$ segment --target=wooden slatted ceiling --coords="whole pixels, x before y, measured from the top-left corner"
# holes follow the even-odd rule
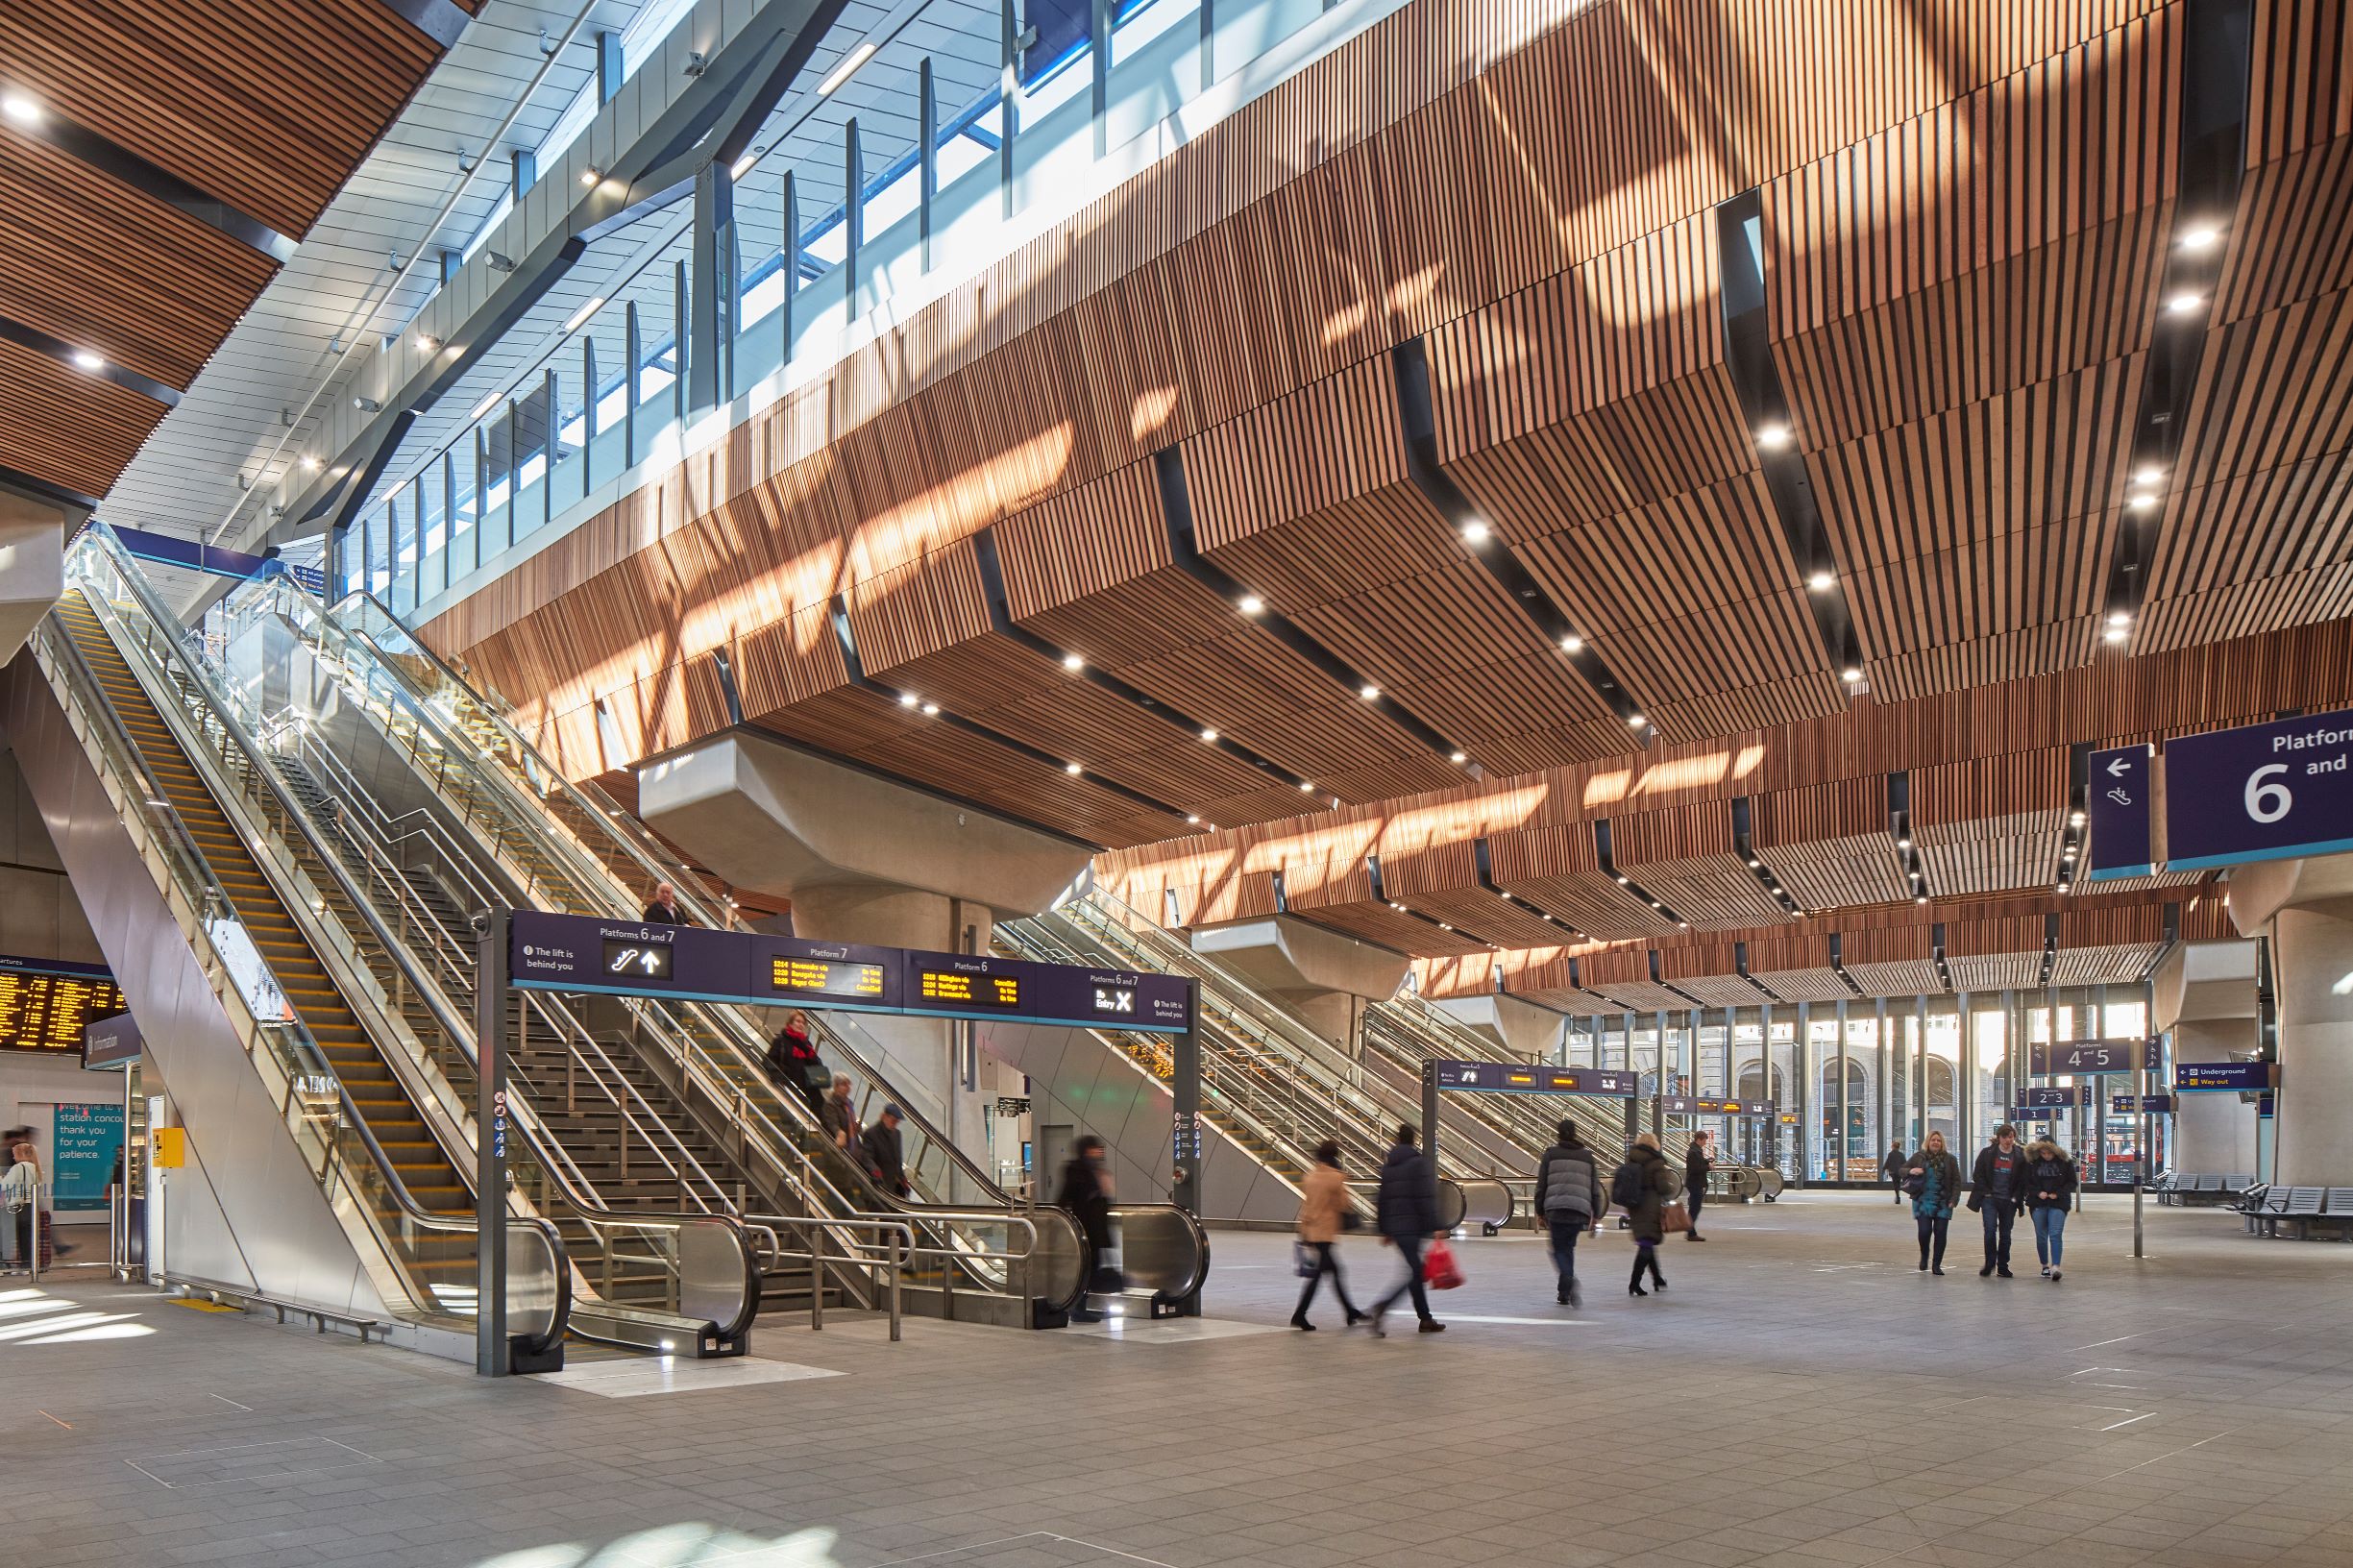
[[[1730,807],[1723,802],[1701,802],[1652,812],[1629,813],[1610,818],[1614,865],[1697,930],[1719,930],[1774,923],[1789,918],[1735,849]]]
[[[168,5],[132,5],[113,0],[43,0],[42,4],[0,6],[0,51],[12,79],[51,109],[289,236],[303,236],[434,62],[438,46],[377,0],[308,0],[294,8],[262,0],[174,0]]]
[[[1805,910],[1814,911],[1901,900],[1909,892],[1904,867],[1890,831],[1885,781],[1875,777],[1863,777],[1794,790],[1768,792],[1752,798],[1752,845],[1758,858]]]
[[[1324,907],[1302,913],[1302,918],[1339,932],[1396,951],[1430,956],[1488,954],[1489,944],[1463,931],[1448,931],[1391,910],[1387,904],[1375,901]]]
[[[102,349],[108,360],[184,391],[220,341],[224,323],[233,323],[253,303],[276,269],[268,257],[57,151],[46,141],[0,125],[0,294],[8,317],[70,343]]]
[[[2069,806],[2069,759],[2065,749],[2051,748],[1915,771],[1910,776],[1912,829],[1926,866],[1928,887],[1938,895],[1990,893],[2056,883]]]
[[[1498,886],[1531,902],[1589,938],[1605,941],[1670,932],[1676,925],[1601,869],[1598,848],[1590,823],[1581,823],[1490,835],[1491,874]]]
[[[114,384],[83,375],[11,342],[0,341],[0,465],[84,495],[100,495],[111,484],[165,412],[159,404]]]

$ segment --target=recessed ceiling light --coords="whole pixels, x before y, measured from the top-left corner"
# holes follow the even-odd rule
[[[1187,822],[1190,825],[1197,825],[1200,821],[1200,817],[1196,814],[1189,814],[1187,818]]]
[[[1264,602],[1260,596],[1253,594],[1246,594],[1238,601],[1238,607],[1240,613],[1246,616],[1257,616],[1264,610]]]
[[[2111,626],[2103,633],[2104,641],[2112,645],[2123,643],[2128,640],[2129,632],[2128,628],[2123,626]]]
[[[1844,683],[1851,684],[1859,684],[1863,677],[1863,672],[1858,668],[1850,666],[1842,670],[1841,678]]]
[[[2131,617],[2128,611],[2120,610],[2111,613],[2108,618],[2108,625],[2112,626],[2124,626],[2130,624]]]
[[[2062,880],[2057,887],[2057,892],[2063,894],[2071,893],[2071,883]]]
[[[301,459],[301,465],[306,471],[316,472],[321,466],[321,460],[314,454],[305,454]]]
[[[2165,471],[2162,467],[2151,465],[2138,470],[2133,477],[2134,482],[2145,486],[2157,484],[2164,477]]]
[[[2130,495],[2127,499],[2127,506],[2136,511],[2145,511],[2158,505],[2159,497],[2149,493],[2142,492]]]
[[[1454,930],[1450,923],[1441,921],[1439,924],[1439,929],[1447,931]]]
[[[1367,684],[1360,688],[1359,696],[1362,700],[1371,701],[1377,699],[1381,695],[1380,689],[1377,685]]]
[[[899,706],[912,708],[917,705],[919,699],[914,693],[902,692],[898,698]]]
[[[1074,776],[1079,775],[1082,772],[1082,765],[1077,762],[1069,762],[1065,765],[1066,773]]]
[[[940,711],[938,704],[931,702],[922,703],[921,712],[926,716],[937,716]]]
[[[9,120],[21,125],[30,126],[37,124],[44,115],[39,105],[29,95],[12,91],[0,96],[0,110]]]
[[[1792,441],[1792,432],[1786,425],[1774,424],[1759,428],[1755,433],[1755,441],[1759,448],[1768,451],[1777,451],[1785,449]]]
[[[1629,878],[1622,874],[1620,874],[1615,877],[1616,882],[1620,885],[1629,885]]]
[[[2080,811],[2071,813],[2070,821],[2071,825],[2081,826],[2085,821],[2085,814]]]
[[[1458,749],[1451,752],[1450,759],[1454,764],[1460,765],[1468,762],[1467,753]]]
[[[1929,901],[1924,894],[1916,896],[1915,900],[1916,904],[1924,905]]]
[[[1638,713],[1628,716],[1627,723],[1630,727],[1638,728],[1644,726],[1647,723],[1646,717]]]
[[[1581,651],[1583,646],[1583,639],[1575,633],[1563,637],[1560,646],[1563,651],[1574,653]]]
[[[1472,519],[1464,524],[1461,528],[1461,536],[1465,542],[1474,546],[1484,543],[1490,536],[1490,527],[1483,520]]]
[[[1512,896],[1507,891],[1498,890],[1498,896],[1509,902]]]
[[[1301,780],[1297,786],[1301,793],[1311,793],[1314,787],[1311,780]]]
[[[2200,253],[2211,249],[2218,240],[2219,234],[2218,230],[2210,226],[2199,226],[2187,231],[2181,237],[2180,244],[2182,249],[2194,253]]]
[[[1752,869],[1761,869],[1761,864],[1759,860],[1754,858],[1750,858],[1747,862],[1748,866]]]
[[[2199,309],[2205,303],[2200,295],[2189,291],[2172,296],[2167,301],[2166,307],[2169,313],[2180,315],[2190,314]]]
[[[1204,728],[1200,733],[1200,737],[1203,742],[1209,744],[1213,744],[1219,739],[1219,732],[1213,728]]]
[[[1906,836],[1898,838],[1898,848],[1908,851],[1912,846],[1912,841]]]
[[[1083,670],[1086,662],[1082,656],[1076,653],[1066,653],[1062,660],[1062,666],[1066,672],[1077,673]]]
[[[106,368],[106,361],[101,355],[86,350],[75,350],[72,355],[72,361],[76,368],[86,372],[94,374]]]

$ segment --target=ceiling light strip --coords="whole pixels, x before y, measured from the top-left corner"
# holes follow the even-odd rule
[[[1391,912],[1418,921],[1443,932],[1455,934],[1497,951],[1504,950],[1505,944],[1492,941],[1467,929],[1410,907],[1401,899],[1392,899],[1388,896],[1382,874],[1377,854],[1368,854],[1364,858],[1368,878],[1375,897],[1385,904]]]
[[[2250,89],[2251,32],[2243,4],[2209,0],[2185,7],[2176,135],[2180,145],[2178,188],[2156,296],[2164,305],[2155,318],[2131,438],[2117,542],[2102,605],[2101,637],[2109,645],[2129,646],[2135,622],[2151,590],[2148,579],[2164,523],[2169,480],[2176,480],[2182,433],[2199,377],[2217,286],[2222,277],[2242,183]]]
[[[1752,846],[1752,808],[1751,799],[1737,796],[1729,802],[1735,850],[1755,879],[1764,886],[1776,901],[1777,906],[1795,918],[1803,918],[1806,913],[1798,899],[1779,883],[1777,875]]]
[[[1900,771],[1887,774],[1888,829],[1906,878],[1907,894],[1916,905],[1925,905],[1935,896],[1925,878],[1924,853],[1911,825],[1909,808],[1909,774]]]
[[[1556,917],[1532,900],[1506,890],[1496,881],[1492,873],[1491,851],[1488,837],[1482,835],[1473,842],[1475,869],[1478,885],[1523,911],[1536,915],[1540,919],[1556,927],[1568,938],[1581,938],[1581,933],[1566,919]]]
[[[1612,673],[1583,634],[1503,541],[1493,538],[1489,525],[1438,461],[1426,340],[1415,336],[1394,346],[1391,355],[1409,478],[1421,495],[1462,538],[1467,549],[1504,591],[1506,598],[1592,690],[1597,698],[1649,745],[1654,732],[1642,708]]]
[[[176,407],[182,400],[181,391],[107,359],[87,345],[72,343],[27,325],[0,315],[0,341],[7,341],[55,362],[76,376],[104,380],[169,408]]]
[[[1375,711],[1430,750],[1453,763],[1460,752],[1472,777],[1483,776],[1463,747],[1458,747],[1387,695],[1258,596],[1198,552],[1180,452],[1171,446],[1155,453],[1155,463],[1173,564],[1226,600],[1364,706]],[[1362,694],[1370,687],[1376,694],[1369,698]]]
[[[986,741],[1042,766],[1083,779],[1098,788],[1183,821],[1188,812],[1088,769],[1085,765],[1062,758],[964,717],[942,709],[935,703],[920,704],[926,718]],[[907,699],[917,696],[873,680],[863,669],[846,601],[837,594],[831,604],[831,619],[848,680],[852,687],[907,706],[917,706]],[[993,815],[1005,815],[999,808],[983,806]]]
[[[1607,819],[1595,819],[1592,822],[1600,869],[1606,875],[1679,927],[1688,929],[1690,922],[1632,880],[1615,866],[1612,850],[1611,823]]]
[[[1772,349],[1764,272],[1760,189],[1752,188],[1719,204],[1715,210],[1724,345],[1736,397],[1752,434],[1758,465],[1770,498],[1824,648],[1850,698],[1861,689],[1868,665],[1841,581],[1834,545],[1816,502],[1806,465],[1804,432],[1797,427]]]
[[[1164,723],[1295,790],[1308,786],[1309,780],[1170,704],[1144,692],[1102,669],[1080,654],[1061,649],[1018,624],[1012,618],[1001,561],[992,527],[976,533],[973,544],[992,629],[1046,659],[1059,663],[1071,674],[1159,722]]]

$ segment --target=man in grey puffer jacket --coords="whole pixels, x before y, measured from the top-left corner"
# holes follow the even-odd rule
[[[1540,1163],[1535,1184],[1534,1204],[1549,1228],[1553,1255],[1558,1278],[1556,1302],[1579,1306],[1580,1296],[1575,1274],[1575,1251],[1578,1240],[1606,1208],[1596,1161],[1589,1146],[1583,1143],[1572,1119],[1563,1118],[1556,1127],[1559,1141],[1547,1150]]]

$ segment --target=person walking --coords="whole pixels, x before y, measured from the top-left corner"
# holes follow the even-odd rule
[[[1961,1175],[1957,1159],[1948,1151],[1942,1132],[1929,1132],[1923,1151],[1904,1165],[1902,1172],[1915,1214],[1920,1249],[1919,1269],[1942,1276],[1949,1224],[1959,1197]]]
[[[1556,1303],[1574,1307],[1581,1305],[1575,1271],[1576,1247],[1582,1235],[1606,1209],[1594,1153],[1582,1140],[1573,1119],[1563,1118],[1556,1127],[1557,1141],[1544,1152],[1533,1189],[1535,1208],[1549,1228],[1552,1255],[1556,1273]]]
[[[1695,1131],[1689,1139],[1684,1164],[1684,1196],[1689,1224],[1685,1233],[1687,1240],[1703,1242],[1705,1238],[1699,1233],[1698,1226],[1709,1174],[1713,1168],[1711,1154],[1711,1135],[1704,1131]]]
[[[1657,1290],[1667,1286],[1655,1252],[1664,1236],[1663,1213],[1670,1185],[1669,1164],[1659,1148],[1655,1136],[1647,1132],[1638,1135],[1626,1162],[1613,1173],[1609,1199],[1625,1210],[1637,1247],[1628,1292],[1633,1297],[1647,1297],[1651,1292],[1643,1285],[1646,1274]]]
[[[2005,1122],[1996,1129],[1994,1139],[1977,1156],[1973,1165],[1968,1208],[1980,1213],[1984,1241],[1984,1262],[1979,1272],[1983,1278],[1998,1273],[2002,1278],[2013,1278],[2010,1262],[2013,1222],[2024,1207],[2024,1151],[2020,1147],[2015,1127]]]
[[[1879,1164],[1881,1173],[1889,1183],[1895,1194],[1894,1201],[1900,1206],[1906,1201],[1906,1174],[1909,1162],[1901,1141],[1898,1139],[1891,1146]]]
[[[1300,1245],[1312,1250],[1316,1261],[1315,1271],[1308,1277],[1289,1323],[1299,1331],[1313,1332],[1316,1327],[1306,1315],[1327,1275],[1332,1279],[1335,1294],[1345,1313],[1345,1326],[1352,1327],[1366,1316],[1350,1301],[1336,1254],[1336,1244],[1354,1212],[1336,1141],[1326,1139],[1313,1150],[1313,1164],[1302,1182],[1302,1201],[1296,1224]]]
[[[1106,1146],[1100,1138],[1091,1134],[1080,1136],[1065,1167],[1055,1205],[1071,1213],[1081,1227],[1086,1248],[1082,1292],[1070,1318],[1084,1324],[1103,1321],[1103,1312],[1088,1308],[1089,1294],[1097,1292],[1112,1245],[1111,1226],[1112,1182],[1106,1164]]]
[[[901,1131],[902,1114],[896,1104],[886,1104],[874,1124],[868,1126],[861,1135],[861,1145],[868,1170],[885,1190],[900,1198],[911,1197],[911,1187],[905,1172]]]
[[[1423,1334],[1439,1333],[1445,1328],[1430,1312],[1423,1272],[1424,1243],[1444,1237],[1445,1231],[1439,1220],[1434,1168],[1418,1148],[1418,1131],[1410,1122],[1400,1125],[1380,1175],[1376,1223],[1384,1244],[1394,1247],[1405,1266],[1405,1277],[1398,1286],[1372,1307],[1367,1323],[1373,1335],[1385,1338],[1383,1318],[1400,1298],[1409,1295]]]
[[[2022,1187],[2030,1213],[2043,1276],[2054,1282],[2061,1280],[2064,1229],[2078,1185],[2078,1173],[2073,1163],[2057,1143],[2046,1137],[2028,1147]]]
[[[14,1272],[32,1272],[35,1266],[40,1175],[34,1145],[29,1141],[19,1141],[5,1151],[8,1157],[5,1173],[0,1175],[0,1210],[11,1217],[15,1239]]]

